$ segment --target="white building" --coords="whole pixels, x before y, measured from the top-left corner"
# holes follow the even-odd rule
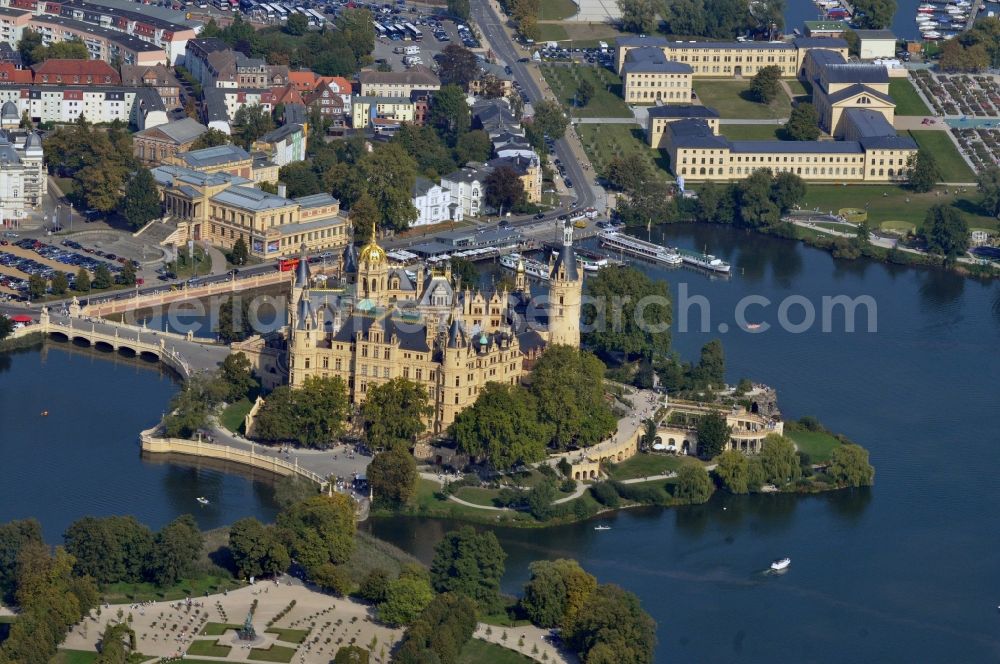
[[[463,218],[462,211],[457,204],[453,205],[450,191],[425,178],[417,177],[414,184],[412,202],[418,213],[417,219],[412,225],[416,226],[436,224],[448,221],[458,221]]]
[[[466,167],[454,172],[447,176],[442,177],[441,187],[450,192],[451,202],[456,204],[456,215],[462,215],[458,218],[478,215],[483,205],[484,193],[484,182],[487,172],[480,164],[479,167]]]
[[[307,136],[303,124],[289,123],[275,129],[262,136],[254,142],[253,149],[262,151],[268,154],[270,160],[280,167],[290,163],[305,160],[307,148]]]
[[[131,121],[141,130],[168,122],[165,106],[154,88],[126,88],[114,86],[28,86],[0,84],[0,102],[6,109],[6,102],[11,102],[16,109],[18,121],[25,110],[34,122],[53,122],[70,123],[76,121],[82,113],[90,123],[108,123],[119,120],[127,124]]]
[[[33,132],[10,130],[0,130],[0,225],[6,226],[9,222],[26,217],[29,210],[38,208],[47,189],[47,179],[44,171],[42,142],[40,136]],[[4,124],[9,124],[13,106],[6,102],[0,111]]]
[[[891,59],[895,57],[897,39],[893,32],[884,29],[882,30],[854,30],[860,41],[860,58],[863,60],[871,60],[885,58]]]

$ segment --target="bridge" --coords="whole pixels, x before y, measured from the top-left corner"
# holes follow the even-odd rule
[[[193,299],[238,292],[273,285],[290,284],[293,272],[282,272],[272,267],[268,271],[241,278],[229,277],[222,280],[207,280],[197,285],[172,289],[166,286],[162,289],[138,291],[120,294],[116,297],[91,300],[82,310],[83,316],[104,317],[136,310],[161,306]]]
[[[88,317],[56,315],[43,308],[37,324],[29,325],[14,331],[11,337],[16,338],[39,334],[71,342],[83,342],[94,347],[157,360],[174,370],[185,379],[199,372],[215,369],[230,353],[229,347],[207,339],[158,331]]]

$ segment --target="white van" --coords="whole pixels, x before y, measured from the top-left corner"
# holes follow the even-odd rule
[[[419,54],[420,50],[421,49],[415,45],[405,46],[405,55],[415,55]]]

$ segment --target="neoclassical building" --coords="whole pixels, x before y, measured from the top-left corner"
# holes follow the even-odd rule
[[[535,301],[521,265],[512,292],[505,289],[486,293],[463,284],[453,287],[450,267],[417,266],[411,270],[394,264],[373,236],[358,252],[352,243],[344,252],[339,273],[315,284],[306,261],[298,263],[289,311],[289,384],[300,387],[309,376],[340,376],[348,386],[351,405],[359,407],[372,387],[400,377],[424,385],[429,398],[428,432],[442,434],[462,410],[472,405],[488,382],[516,384],[526,372],[525,362],[549,342],[579,346],[579,325],[583,270],[572,247],[572,226],[568,226],[561,251],[550,262],[550,302]]]

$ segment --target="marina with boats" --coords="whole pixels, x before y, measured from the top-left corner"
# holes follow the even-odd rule
[[[913,19],[922,40],[929,41],[949,40],[970,28],[980,12],[986,12],[988,6],[981,0],[921,0],[910,5],[900,4],[899,13],[912,11],[915,6]],[[834,21],[842,21],[846,24],[854,23],[855,9],[849,0],[813,0],[823,20]],[[994,15],[991,10],[987,15]]]

